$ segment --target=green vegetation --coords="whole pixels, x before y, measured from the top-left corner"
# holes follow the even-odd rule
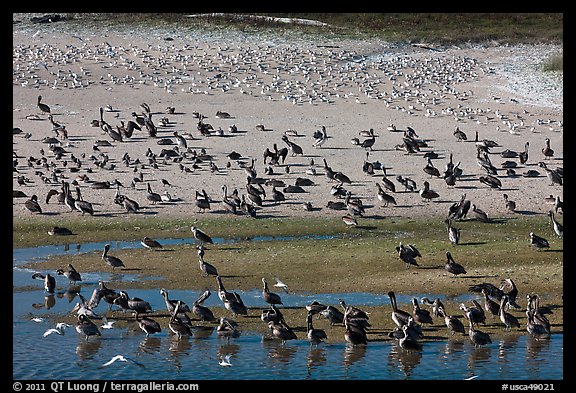
[[[166,13],[126,14],[66,14],[67,18],[74,20],[96,20],[100,23],[143,24],[169,27],[173,25],[203,28],[233,28],[248,32],[264,29],[285,29],[306,34],[313,34],[317,33],[354,38],[375,37],[390,41],[421,42],[439,44],[456,44],[464,42],[477,42],[496,41],[501,44],[555,42],[561,42],[563,38],[563,13],[557,13],[267,13],[255,15],[277,18],[292,18],[313,20],[326,23],[330,26],[317,26],[302,24],[290,24],[273,21],[269,19],[241,18],[236,14],[224,14],[218,17],[208,16],[191,18],[185,14]]]

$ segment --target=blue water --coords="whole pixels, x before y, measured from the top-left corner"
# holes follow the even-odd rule
[[[398,347],[395,341],[370,341],[367,346],[354,348],[339,342],[343,334],[343,327],[327,327],[328,341],[314,348],[305,340],[291,340],[283,344],[260,333],[243,331],[240,337],[228,340],[217,337],[215,329],[197,329],[192,337],[184,337],[179,340],[165,326],[161,333],[148,337],[131,321],[127,327],[102,330],[102,337],[92,337],[87,341],[71,327],[61,336],[53,334],[43,338],[43,333],[54,325],[54,321],[68,314],[79,299],[74,293],[66,292],[67,282],[62,276],[57,277],[57,294],[45,297],[41,281],[30,280],[31,271],[20,267],[25,263],[64,253],[89,252],[102,249],[104,243],[92,243],[79,246],[51,246],[14,250],[14,287],[39,285],[37,290],[15,291],[13,295],[13,379],[102,380],[306,380],[461,380],[472,377],[476,380],[563,380],[563,334],[553,334],[550,340],[536,341],[527,334],[495,340],[492,344],[483,348],[473,348],[467,336],[424,343],[421,352],[408,352]],[[356,306],[390,304],[386,294],[357,293],[333,294],[282,293],[283,302],[291,307],[302,307],[313,300],[336,305],[339,297]],[[141,290],[131,289],[128,294],[149,300],[154,310],[165,310],[165,305],[158,289]],[[109,274],[94,273],[83,277],[81,293],[88,298],[99,279],[108,280]],[[248,291],[238,291],[248,307],[263,307],[259,288]],[[187,290],[169,290],[170,298],[179,298],[190,304],[202,292],[202,288]],[[445,298],[439,294],[405,293],[396,295],[400,304],[407,303],[414,297]],[[101,367],[119,353],[137,362],[117,362],[107,367]],[[139,242],[109,242],[115,247],[141,247]],[[209,307],[222,305],[214,293],[204,304]],[[225,354],[230,354],[231,367],[221,367],[218,362]],[[385,338],[383,333],[369,332],[368,339],[381,340]],[[103,316],[106,312],[108,305],[102,302],[95,310]],[[162,244],[175,244],[194,241],[190,239],[175,239]],[[454,301],[468,301],[473,295],[465,294]],[[123,281],[130,280],[132,276],[117,272]],[[42,322],[33,322],[31,317],[44,317]]]

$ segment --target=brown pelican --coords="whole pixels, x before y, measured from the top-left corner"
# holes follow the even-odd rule
[[[384,190],[379,183],[376,183],[377,189],[378,187],[377,197],[380,201],[384,203],[384,206],[388,206],[390,203],[394,205],[397,205],[395,198],[391,195],[385,192]],[[389,183],[391,181],[387,179],[386,179]]]
[[[213,241],[211,237],[204,232],[198,228],[192,225],[191,229],[192,233],[196,240],[197,240],[202,244],[206,243],[213,244]]]
[[[485,324],[486,320],[485,313],[481,306],[474,300],[474,307],[466,307],[466,305],[462,303],[459,307],[465,313],[465,317],[473,324],[477,325],[480,323]]]
[[[469,321],[469,337],[471,341],[474,345],[475,347],[479,347],[487,345],[491,343],[492,343],[490,336],[486,333],[481,331],[474,328],[474,324],[470,318]]]
[[[354,346],[361,345],[365,345],[368,343],[365,329],[361,326],[354,324],[350,322],[349,312],[351,308],[348,306],[344,314],[343,321],[345,327],[345,331],[344,336],[346,342]]]
[[[286,135],[283,135],[281,139],[287,144],[292,154],[292,156],[303,155],[303,151],[302,147],[291,141],[290,141]]]
[[[114,256],[108,255],[109,250],[111,246],[109,245],[111,244],[106,244],[103,252],[101,258],[103,260],[114,269],[117,267],[125,267],[124,263],[123,262],[120,258]]]
[[[191,328],[189,324],[185,323],[178,315],[180,312],[180,308],[181,302],[177,301],[175,309],[172,315],[168,325],[171,331],[176,334],[179,341],[182,336],[191,336],[192,334]]]
[[[371,127],[368,132],[370,137],[364,140],[360,143],[360,146],[366,149],[373,150],[373,148],[372,148],[375,142],[375,136],[374,131]]]
[[[151,187],[150,183],[147,183],[147,199],[153,204],[155,204],[162,201],[161,195],[159,193],[153,192]]]
[[[170,299],[167,290],[163,288],[161,288],[160,293],[164,299],[166,306],[167,309],[169,313],[173,313],[176,308],[176,304],[180,301],[180,307],[179,312],[185,313],[186,312],[190,312],[190,310],[189,306],[177,299]]]
[[[406,263],[407,267],[410,267],[410,265],[419,266],[416,260],[417,257],[421,257],[421,255],[414,245],[409,244],[408,246],[404,246],[400,241],[400,245],[395,248],[401,260]]]
[[[357,226],[358,224],[356,218],[351,215],[346,215],[342,216],[342,221],[348,226]]]
[[[545,140],[545,146],[546,147],[542,148],[542,152],[545,158],[549,158],[554,156],[554,151],[550,146],[550,140],[551,139],[547,138]]]
[[[479,222],[484,222],[486,223],[490,221],[487,214],[483,210],[479,208],[474,204],[471,205],[472,211],[472,212],[474,215],[476,220],[481,221]]]
[[[457,141],[466,141],[467,139],[467,135],[457,127],[456,128],[453,133],[453,134],[456,138]]]
[[[65,271],[62,269],[58,269],[57,272],[58,275],[64,275],[70,282],[71,283],[75,283],[83,280],[82,279],[80,273],[74,268],[72,264],[68,263],[68,269],[69,270]]]
[[[163,247],[159,242],[147,236],[146,237],[145,236],[141,242],[141,245],[149,249],[162,249]]]
[[[114,300],[114,304],[118,305],[123,309],[127,311],[133,311],[135,314],[136,319],[139,314],[151,312],[152,310],[150,303],[138,297],[129,298],[128,294],[124,291],[120,291],[120,296]]]
[[[205,262],[203,256],[202,257],[199,253],[199,262],[200,270],[204,273],[206,277],[211,276],[218,276],[218,272],[216,267],[213,265],[207,262]]]
[[[63,227],[55,226],[54,227],[49,230],[48,229],[48,234],[52,236],[56,235],[63,236],[71,235],[73,234],[71,230],[67,228]]]
[[[546,163],[544,162],[539,162],[539,166],[545,169],[547,175],[551,182],[551,185],[558,185],[562,186],[563,184],[563,178],[562,173],[564,172],[559,172],[557,167],[557,169],[556,170],[552,170],[548,168]]]
[[[486,290],[489,296],[499,301],[500,301],[504,295],[508,296],[509,305],[515,308],[521,308],[516,302],[516,298],[518,293],[518,290],[513,280],[508,278],[502,281],[499,287],[497,287],[490,283],[486,283],[476,284],[469,286],[469,291],[477,293],[480,293],[484,290]],[[507,287],[511,288],[508,292],[504,292],[504,289]]]
[[[84,201],[81,194],[80,187],[76,187],[76,190],[77,196],[74,202],[74,205],[75,209],[82,213],[83,216],[86,213],[93,215],[94,214],[94,210],[92,205],[90,202]]]
[[[507,194],[503,194],[503,196],[507,210],[514,212],[516,209],[516,204],[514,201],[510,200],[508,195]]]
[[[397,326],[400,327],[408,323],[408,318],[412,318],[411,314],[405,311],[398,308],[397,303],[396,296],[393,291],[389,291],[388,293],[392,307],[392,311],[391,315],[392,319]]]
[[[329,320],[331,327],[335,324],[343,324],[344,314],[334,306],[328,305],[323,309],[318,312],[324,317]]]
[[[327,340],[327,336],[326,332],[322,329],[314,328],[312,320],[313,312],[308,312],[306,317],[307,327],[307,337],[311,345],[317,345],[325,340]]]
[[[425,173],[430,175],[430,179],[431,178],[434,176],[439,177],[441,176],[440,173],[439,169],[434,166],[430,158],[427,158],[427,163],[424,167],[423,170]]]
[[[439,194],[435,191],[430,189],[430,185],[428,181],[424,181],[424,185],[422,189],[418,192],[423,200],[431,201],[430,200],[440,197],[439,196]]]
[[[528,154],[529,142],[526,142],[524,151],[520,152],[518,158],[519,156],[520,163],[524,165],[528,160]]]
[[[452,221],[451,219],[447,219],[446,218],[445,223],[447,227],[448,237],[451,244],[456,245],[459,243],[461,233],[461,229],[456,227],[452,226]]]
[[[278,323],[274,321],[269,321],[268,326],[271,331],[272,335],[277,338],[282,340],[282,345],[288,340],[297,339],[297,337],[293,330],[287,326],[281,323]]]
[[[414,321],[420,324],[433,324],[433,321],[429,311],[425,309],[421,309],[419,306],[417,298],[412,298],[413,310],[413,315]]]
[[[150,318],[144,316],[144,317],[137,316],[136,319],[141,330],[145,331],[147,338],[150,334],[159,333],[162,331],[160,324],[156,321]]]
[[[500,310],[500,303],[496,302],[490,298],[488,290],[484,287],[481,291],[484,297],[484,310],[488,313],[494,316],[499,316]]]
[[[549,243],[546,239],[535,234],[534,232],[530,232],[529,234],[530,238],[530,243],[534,249],[540,250],[545,248],[549,248],[550,247]]]
[[[563,236],[563,225],[558,222],[555,218],[554,212],[551,209],[548,213],[549,216],[551,220],[551,223],[553,227],[554,231],[559,238],[562,238]]]
[[[545,313],[552,313],[552,311],[545,308],[539,306],[539,296],[536,294],[527,294],[527,300],[528,302],[526,312],[529,319],[528,324],[537,325],[539,326],[527,326],[527,328],[531,328],[534,332],[533,334],[543,330],[548,334],[550,334],[551,330],[550,331],[551,325],[548,319],[545,315]],[[541,310],[545,309],[545,311]]]
[[[80,314],[78,317],[78,322],[76,326],[76,331],[80,334],[85,336],[85,340],[88,341],[89,337],[97,335],[97,336],[101,336],[101,333],[97,325],[89,319],[89,317],[84,314]]]
[[[263,276],[262,281],[263,285],[262,296],[262,297],[265,302],[269,304],[274,304],[274,305],[278,304],[282,305],[283,304],[280,296],[277,294],[269,291],[267,282],[265,278]]]
[[[232,312],[234,316],[239,315],[248,315],[248,311],[241,298],[239,294],[235,292],[228,292],[224,287],[220,276],[216,276],[217,281],[218,285],[218,295],[220,299],[224,304],[224,306],[228,311]]]
[[[33,213],[42,213],[42,209],[38,202],[38,198],[37,195],[33,195],[26,201],[25,201],[24,205],[26,209]]]
[[[220,317],[218,326],[216,330],[219,337],[225,337],[229,341],[230,338],[236,338],[240,336],[240,332],[238,328],[238,324],[234,321],[224,317]]]
[[[465,269],[462,265],[455,262],[450,252],[448,250],[446,253],[447,261],[445,265],[445,270],[450,273],[451,273],[455,276],[459,275],[460,274],[466,274],[467,272]]]
[[[444,318],[445,323],[452,336],[457,333],[462,333],[462,335],[465,335],[465,329],[464,325],[460,319],[455,316],[451,315],[447,315],[444,308],[440,307],[438,311],[440,317]]]
[[[211,295],[210,289],[206,289],[198,298],[198,299],[194,301],[192,309],[192,313],[197,316],[203,321],[207,321],[211,322],[216,320],[212,311],[208,308],[201,304]]]
[[[42,97],[40,94],[37,98],[37,105],[40,110],[45,113],[51,113],[51,111],[50,107],[46,104],[41,102],[42,101]]]
[[[499,314],[498,314],[501,321],[505,326],[507,331],[514,327],[520,327],[518,318],[511,314],[505,311],[505,307],[508,301],[508,296],[504,295],[500,302]]]
[[[44,274],[37,272],[32,275],[32,279],[36,279],[43,280],[44,282],[44,288],[47,293],[53,294],[55,290],[56,285],[56,281],[54,277],[48,273],[44,275]]]
[[[502,187],[502,184],[499,178],[489,174],[488,175],[482,176],[479,177],[479,181],[487,185],[492,188],[498,188],[498,189]]]

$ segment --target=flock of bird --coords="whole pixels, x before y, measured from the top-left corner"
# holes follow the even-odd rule
[[[102,300],[109,305],[108,312],[114,307],[120,312],[133,314],[134,321],[146,336],[157,334],[168,328],[179,340],[191,335],[205,324],[215,324],[218,337],[228,340],[240,337],[242,329],[240,319],[256,311],[269,331],[270,337],[280,340],[283,345],[289,340],[299,339],[295,329],[284,318],[281,309],[287,306],[279,293],[271,291],[266,278],[262,277],[261,299],[264,307],[247,307],[238,292],[226,290],[217,268],[204,260],[207,244],[214,244],[213,238],[196,226],[192,226],[191,231],[196,243],[200,274],[214,277],[218,288],[217,293],[225,313],[217,318],[214,312],[202,303],[212,295],[208,288],[190,305],[180,299],[171,298],[165,287],[159,290],[170,317],[166,326],[162,326],[153,316],[158,315],[160,310],[154,310],[149,301],[138,297],[130,297],[126,291],[109,288],[101,279],[89,299],[84,298],[79,289],[75,289],[79,300],[71,311],[77,318],[75,329],[87,341],[93,336],[102,336],[102,329],[113,329],[116,321],[96,310]],[[399,346],[409,351],[421,351],[427,327],[437,323],[446,326],[448,337],[467,334],[471,343],[478,348],[492,343],[490,335],[480,329],[492,318],[500,322],[505,331],[523,328],[537,340],[549,339],[552,333],[547,314],[553,313],[550,307],[540,306],[540,297],[532,292],[527,295],[525,326],[521,326],[520,320],[511,310],[517,311],[523,309],[519,303],[518,288],[511,278],[503,280],[498,286],[488,282],[470,285],[468,291],[482,295],[483,304],[473,298],[470,305],[462,303],[458,306],[462,314],[448,313],[440,298],[412,298],[412,307],[407,311],[399,307],[394,290],[388,292],[391,308],[390,318],[396,327],[387,334],[388,338],[397,340]],[[368,345],[371,340],[366,333],[374,326],[370,321],[370,313],[339,299],[339,307],[314,301],[305,306],[306,339],[314,346],[329,341],[329,336],[340,335],[351,346]],[[414,244],[396,246],[400,259],[410,265],[418,265],[416,259],[422,256]],[[52,297],[56,289],[56,278],[49,273],[35,272],[31,279],[43,280],[45,293]],[[82,280],[81,274],[69,263],[67,269],[58,269],[56,273],[68,279],[70,290]],[[105,244],[101,259],[113,269],[124,266],[123,260],[108,254],[111,245]],[[448,250],[445,270],[455,276],[466,273],[466,269],[454,260]],[[54,334],[65,335],[65,329],[73,326],[65,322],[57,322],[55,327],[45,331],[44,337]],[[314,319],[325,318],[331,326],[343,326],[340,332],[313,327]],[[159,250],[163,248],[162,243],[145,236],[141,242],[142,247]],[[275,276],[275,287],[289,293],[288,285]],[[119,358],[101,366],[105,367],[117,360],[131,361]],[[432,306],[429,310],[419,305]],[[102,320],[99,326],[94,320]],[[464,321],[468,323],[468,333]]]
[[[14,44],[13,77],[15,88],[36,89],[35,106],[37,111],[13,127],[14,200],[24,199],[23,207],[32,214],[52,212],[85,216],[135,214],[150,210],[161,212],[175,205],[195,206],[198,215],[210,212],[262,219],[277,212],[279,206],[301,205],[300,214],[326,209],[341,217],[343,224],[353,227],[373,211],[389,212],[400,204],[428,206],[440,199],[452,201],[448,194],[462,197],[452,202],[443,218],[450,243],[457,246],[461,236],[456,223],[470,218],[487,223],[492,219],[480,205],[488,206],[496,214],[520,211],[511,194],[518,178],[534,178],[530,188],[545,187],[555,193],[542,201],[556,237],[563,237],[563,225],[555,218],[564,213],[562,199],[563,171],[547,134],[562,131],[562,121],[536,118],[526,110],[513,113],[468,105],[475,93],[457,88],[495,70],[467,56],[394,56],[390,58],[369,58],[344,50],[320,51],[269,46],[250,47],[174,45],[140,47],[83,42],[78,46]],[[290,127],[281,133],[260,123],[238,127],[245,119],[217,109],[212,123],[204,113],[180,113],[171,104],[159,110],[144,102],[122,104],[121,109],[99,103],[91,110],[99,116],[87,124],[66,125],[51,108],[62,107],[66,89],[98,89],[148,88],[168,100],[178,95],[225,97],[232,94],[301,105],[329,105],[342,100],[363,104],[381,102],[381,109],[401,118],[449,119],[455,125],[445,132],[454,139],[443,145],[425,137],[426,129],[377,124],[367,130],[353,129],[348,133],[324,125],[307,135]],[[240,336],[241,327],[237,320],[250,312],[238,293],[227,291],[216,267],[204,261],[205,246],[213,240],[199,228],[193,227],[201,274],[215,277],[218,296],[229,315],[218,317],[202,303],[211,295],[206,290],[190,305],[170,298],[166,289],[160,290],[170,317],[166,327],[154,320],[149,302],[109,288],[101,280],[90,298],[76,305],[76,331],[86,339],[102,335],[102,327],[93,322],[95,310],[100,301],[134,315],[135,321],[147,336],[168,328],[178,339],[191,335],[194,328],[190,314],[204,322],[217,324],[218,335],[228,340]],[[469,289],[484,296],[485,304],[460,305],[461,316],[448,311],[439,300],[413,299],[410,312],[399,308],[394,292],[388,292],[395,329],[388,334],[405,349],[421,350],[424,326],[438,317],[451,334],[467,334],[462,319],[467,320],[469,340],[477,347],[492,343],[489,335],[479,329],[491,314],[507,329],[521,327],[509,309],[518,308],[515,283],[509,278],[497,286],[487,283]],[[316,346],[337,332],[313,327],[314,319],[323,317],[344,329],[339,333],[351,345],[368,345],[369,313],[341,301],[340,308],[315,302],[306,306],[306,338]],[[267,280],[262,278],[262,301],[268,306],[260,315],[272,336],[284,342],[299,337],[282,316],[282,295],[270,291]],[[539,339],[550,338],[550,324],[536,294],[528,294],[526,331]],[[467,131],[491,126],[523,139],[524,151],[516,151],[488,138],[468,138]],[[414,244],[399,244],[396,249],[399,259],[409,266],[418,266],[419,251]],[[229,140],[254,136],[268,146],[252,143],[246,152],[239,152]],[[466,273],[466,269],[447,251],[445,269],[454,276]],[[105,246],[101,258],[112,269],[126,267],[121,259],[109,254],[110,245]],[[543,235],[530,232],[526,237],[536,250],[551,247]],[[32,278],[44,280],[47,293],[54,293],[55,279],[51,274],[35,273]],[[473,190],[486,187],[495,191],[489,199],[468,199]],[[57,272],[75,283],[82,280],[71,264]],[[17,155],[19,145],[28,143],[43,147],[27,157]],[[450,144],[463,143],[469,150],[463,157],[453,157]],[[163,248],[160,243],[146,236],[141,246],[152,249]],[[322,191],[331,200],[320,208],[313,196]],[[49,235],[70,235],[73,231],[56,225]],[[31,120],[41,124],[34,133],[25,130]],[[387,164],[370,158],[385,151]],[[48,333],[64,334],[65,324],[60,324]],[[348,152],[339,157],[331,153],[333,148]],[[541,142],[541,150],[529,153],[529,149]],[[448,157],[443,168],[434,162]],[[210,180],[194,181],[198,173]],[[467,194],[457,190],[464,181]],[[288,288],[277,279],[276,288]],[[173,195],[175,189],[182,190],[178,198]],[[431,313],[421,305],[432,305]],[[495,105],[502,99],[493,97]]]
[[[166,212],[170,206],[195,204],[200,212],[215,211],[254,216],[276,214],[278,207],[300,203],[304,211],[349,211],[344,221],[353,226],[359,216],[370,216],[370,209],[381,206],[386,213],[395,205],[427,206],[421,202],[451,199],[460,184],[476,182],[473,188],[514,189],[516,177],[533,177],[538,183],[545,173],[553,186],[562,186],[563,174],[549,137],[539,135],[563,130],[559,120],[537,118],[526,110],[505,113],[499,108],[466,106],[475,94],[457,88],[495,71],[489,66],[467,56],[394,56],[390,58],[370,58],[345,50],[289,49],[271,46],[253,47],[171,45],[142,48],[84,41],[80,46],[70,45],[64,50],[51,45],[14,45],[14,85],[48,91],[35,97],[38,113],[27,116],[20,127],[14,127],[14,198],[25,198],[24,207],[34,213],[64,212],[50,204],[52,195],[58,195],[58,205],[66,204],[72,211],[91,215],[141,212],[148,208]],[[277,100],[281,96],[300,104],[311,100],[315,106],[330,105],[363,94],[389,111],[401,106],[402,116],[453,119],[455,141],[471,146],[467,155],[453,158],[449,144],[433,146],[423,130],[416,131],[413,126],[375,125],[367,130],[351,130],[351,135],[325,125],[308,135],[289,127],[282,134],[261,124],[237,126],[244,118],[216,109],[213,125],[206,113],[177,111],[172,103],[157,109],[145,102],[116,108],[109,104],[92,109],[99,115],[89,125],[99,131],[81,130],[89,124],[65,124],[55,118],[66,114],[50,110],[64,105],[49,90],[115,88],[171,90],[166,99],[200,89],[205,96],[224,96],[237,93]],[[493,140],[479,137],[478,128],[486,129],[490,125],[510,124],[517,136],[526,138],[524,152],[508,148]],[[236,137],[262,139],[263,146],[254,143],[241,152],[230,141]],[[38,146],[38,154],[21,157],[17,153],[20,142]],[[540,139],[542,153],[528,155],[528,149]],[[334,157],[331,150],[347,147],[346,158]],[[420,174],[412,169],[423,156],[424,160]],[[36,123],[34,135],[25,128],[28,121]],[[508,200],[501,206],[512,212],[520,212],[521,206],[511,210]],[[449,155],[443,171],[436,162]],[[473,168],[472,153],[476,156],[479,172]],[[315,199],[337,198],[321,205]],[[50,122],[47,128],[36,126],[48,118]],[[194,178],[209,173],[209,181]],[[85,140],[85,133],[102,135]],[[63,71],[68,65],[81,71]],[[396,139],[400,144],[381,142]],[[560,200],[550,206],[557,210]],[[465,133],[475,132],[474,140]],[[507,160],[500,163],[490,156]],[[375,153],[384,157],[374,161]],[[179,198],[172,194],[182,189]],[[352,196],[345,201],[348,190]]]

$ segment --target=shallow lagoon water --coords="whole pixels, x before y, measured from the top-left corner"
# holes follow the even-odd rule
[[[14,250],[14,287],[38,284],[38,290],[15,291],[13,295],[13,379],[104,380],[309,380],[462,380],[472,377],[478,380],[563,380],[563,334],[553,334],[550,340],[536,341],[527,334],[514,337],[506,337],[482,348],[473,348],[467,336],[451,338],[445,341],[425,342],[420,352],[407,352],[391,341],[372,341],[365,347],[352,347],[344,343],[328,342],[315,347],[303,340],[292,340],[284,343],[255,332],[243,331],[239,338],[227,340],[218,337],[214,329],[196,329],[193,336],[179,340],[166,329],[156,335],[148,337],[133,323],[124,328],[102,330],[102,336],[86,340],[75,332],[73,327],[66,330],[66,334],[43,337],[43,333],[54,324],[54,318],[68,314],[77,300],[61,290],[53,296],[45,296],[41,282],[30,280],[31,271],[20,267],[26,263],[56,254],[88,252],[103,249],[104,242],[69,246],[51,246]],[[338,294],[282,294],[291,307],[302,307],[314,300],[335,305],[340,297],[358,306],[389,304],[387,294],[354,293]],[[158,290],[132,289],[130,295],[149,299],[153,309],[164,309],[164,304]],[[239,291],[247,306],[261,307],[260,288],[249,291]],[[93,273],[87,276],[83,284],[82,293],[90,293],[100,279],[107,280],[110,274]],[[170,297],[193,301],[202,290],[170,290]],[[438,294],[403,294],[398,296],[399,304],[408,303],[412,297],[427,296],[433,298]],[[117,362],[107,367],[101,366],[120,353],[136,362]],[[115,247],[141,247],[139,242],[110,242]],[[231,354],[232,367],[219,367],[221,356]],[[193,243],[193,239],[166,239],[163,244]],[[209,307],[220,304],[217,296],[211,296],[204,304]],[[341,328],[334,327],[327,330],[328,336],[342,334]],[[473,295],[466,294],[454,301],[468,301]],[[105,313],[107,304],[96,307],[96,312]],[[131,275],[112,273],[121,275],[124,281],[135,279]],[[31,317],[45,317],[41,322],[32,322]],[[66,283],[57,281],[57,288],[66,287]]]

